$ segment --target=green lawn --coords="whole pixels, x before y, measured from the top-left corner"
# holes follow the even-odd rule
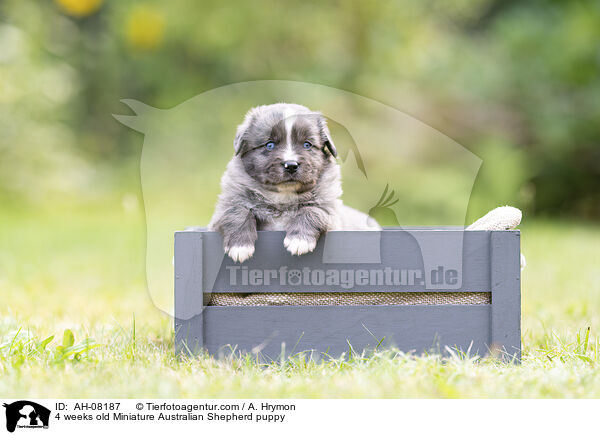
[[[600,397],[600,226],[531,220],[522,226],[522,245],[529,264],[523,274],[523,363],[517,367],[491,359],[477,361],[461,355],[443,359],[437,356],[413,357],[387,351],[366,359],[334,360],[316,363],[298,358],[265,367],[248,360],[217,361],[207,358],[176,360],[172,344],[172,319],[155,308],[145,290],[144,269],[145,230],[142,212],[89,207],[85,213],[80,208],[39,211],[0,210],[0,397],[426,397]],[[64,330],[74,332],[73,347],[68,333],[63,347]]]

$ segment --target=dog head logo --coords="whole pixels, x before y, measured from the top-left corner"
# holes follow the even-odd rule
[[[169,109],[158,109],[135,100],[122,100],[134,114],[113,115],[118,121],[144,135],[140,161],[141,188],[146,219],[146,281],[149,294],[156,307],[172,314],[173,276],[173,233],[195,225],[205,226],[210,220],[220,187],[220,179],[233,152],[232,145],[237,127],[250,107],[279,102],[299,104],[323,113],[336,145],[344,188],[344,202],[381,220],[384,225],[412,225],[424,215],[431,216],[430,223],[464,225],[472,187],[481,163],[478,157],[443,134],[394,108],[370,99],[338,89],[309,83],[267,80],[239,83],[210,90]],[[324,250],[323,263],[377,263],[379,259],[379,237],[374,236],[359,254],[351,252],[341,258],[337,256],[344,249]],[[205,292],[211,289],[218,272],[216,265],[214,271],[204,271]],[[200,313],[203,307],[200,299],[198,306],[185,306],[190,316]],[[462,257],[462,245],[456,245],[457,257]]]
[[[23,401],[17,401],[10,404],[4,404],[6,416],[6,427],[8,432],[14,432],[16,428],[48,428],[50,415],[50,410],[43,406],[31,401],[21,400]]]

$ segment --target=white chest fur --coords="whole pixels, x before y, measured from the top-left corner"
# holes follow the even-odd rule
[[[274,214],[270,216],[259,225],[259,230],[284,231],[289,227],[292,220],[297,213],[293,205],[298,203],[298,195],[296,192],[295,186],[290,186],[290,190],[282,189],[278,192],[268,192],[268,199],[271,203],[280,205],[283,209],[289,206],[288,210],[283,211],[279,214]]]

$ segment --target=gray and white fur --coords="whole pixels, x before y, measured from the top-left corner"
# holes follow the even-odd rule
[[[337,153],[324,117],[318,112],[314,112],[301,105],[280,103],[252,108],[238,127],[234,142],[234,156],[228,164],[221,181],[222,190],[208,229],[223,234],[225,252],[235,261],[243,262],[253,255],[258,230],[275,230],[286,231],[284,246],[292,255],[301,255],[313,251],[319,237],[323,232],[335,230],[380,230],[379,225],[367,215],[343,204],[340,198],[342,194],[340,168],[335,159]]]

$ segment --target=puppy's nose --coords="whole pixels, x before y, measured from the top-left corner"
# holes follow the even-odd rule
[[[298,169],[299,163],[296,161],[286,161],[282,163],[286,171],[294,173],[292,172],[294,172]]]

